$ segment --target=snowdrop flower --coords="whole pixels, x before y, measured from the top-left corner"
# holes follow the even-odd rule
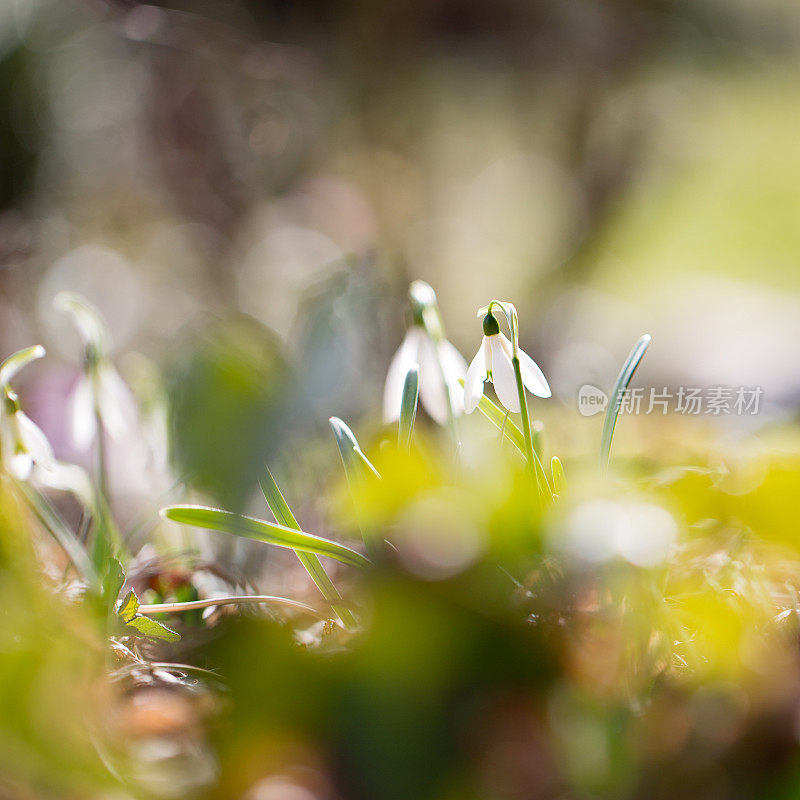
[[[432,288],[422,281],[415,281],[411,287],[410,294],[412,303],[413,321],[400,347],[391,361],[385,384],[383,407],[383,416],[386,423],[397,421],[400,415],[404,382],[409,369],[415,365],[419,365],[419,394],[420,400],[427,413],[439,424],[447,423],[451,408],[454,415],[463,413],[463,395],[459,381],[465,379],[467,368],[466,361],[457,350],[443,335],[436,305],[436,298]]]
[[[93,371],[89,371],[81,377],[71,398],[69,406],[70,427],[73,443],[80,450],[87,450],[97,435],[97,416],[96,409],[100,409],[103,427],[112,438],[121,439],[128,432],[137,413],[135,400],[130,390],[114,367],[109,361],[103,360],[96,365]]]
[[[103,320],[96,308],[83,298],[71,292],[62,292],[55,299],[54,303],[57,308],[70,314],[83,340],[85,351],[85,370],[76,387],[69,403],[69,414],[71,434],[74,445],[80,450],[86,450],[96,438],[99,418],[105,431],[113,438],[120,439],[129,431],[137,416],[136,402],[131,391],[114,367],[107,354],[110,336]]]
[[[520,412],[520,403],[517,384],[512,360],[514,351],[512,344],[500,330],[497,320],[489,309],[483,321],[483,337],[480,348],[468,368],[464,386],[464,408],[467,413],[474,411],[483,395],[485,379],[491,380],[501,404],[510,412]],[[551,397],[551,390],[543,373],[534,361],[517,347],[522,383],[532,394],[542,398]]]
[[[17,395],[9,389],[4,388],[3,407],[0,413],[0,447],[2,451],[2,458],[5,469],[20,480],[26,480],[31,477],[35,465],[52,472],[57,465],[51,445],[43,432],[20,408]]]
[[[0,409],[0,449],[3,465],[7,471],[20,480],[26,480],[30,478],[35,465],[51,473],[57,467],[52,448],[46,436],[41,430],[20,408],[18,397],[8,383],[23,366],[45,355],[44,347],[36,346],[15,353],[0,366],[0,392],[2,393]]]
[[[87,506],[92,502],[93,492],[90,480],[84,470],[75,465],[62,463],[55,458],[52,446],[44,433],[21,409],[17,395],[10,386],[11,379],[27,364],[45,355],[45,349],[38,345],[15,353],[0,366],[0,455],[4,468],[18,480],[33,482],[50,488],[72,492]]]

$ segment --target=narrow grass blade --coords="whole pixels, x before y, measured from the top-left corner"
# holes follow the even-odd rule
[[[539,459],[543,460],[543,452],[544,424],[539,420],[534,420],[531,425],[532,441],[533,449]]]
[[[68,524],[42,494],[28,484],[20,482],[18,486],[26,501],[42,524],[62,548],[77,570],[82,579],[92,588],[99,589],[99,580],[91,561],[85,549]]]
[[[296,554],[317,587],[325,599],[332,607],[345,627],[352,628],[356,627],[356,620],[349,608],[343,605],[341,596],[316,555],[312,553],[295,550]],[[260,479],[260,485],[266,501],[277,522],[285,527],[300,531],[300,526],[282,494],[270,470],[266,468]]]
[[[349,478],[351,472],[356,475],[365,471],[380,479],[380,474],[363,452],[350,428],[338,417],[331,417],[329,421],[338,445]]]
[[[364,481],[380,477],[378,472],[362,452],[351,430],[342,420],[333,416],[329,421],[339,449],[352,499],[357,523],[368,552],[372,557],[380,557],[379,538],[365,524],[359,506],[359,490]]]
[[[402,450],[409,451],[417,409],[419,389],[419,366],[415,364],[409,369],[404,382],[398,430],[398,447]]]
[[[110,562],[118,558],[127,559],[128,554],[103,492],[97,491],[93,520],[94,524],[93,537],[90,554],[93,565],[103,581],[103,577],[110,568]],[[113,601],[117,598],[109,598]]]
[[[600,451],[600,463],[603,468],[607,468],[609,462],[613,436],[623,397],[637,368],[643,357],[651,341],[651,335],[645,334],[638,341],[631,351],[623,365],[616,382],[607,409],[602,432]]]
[[[557,456],[553,456],[551,462],[551,468],[553,480],[553,485],[554,491],[557,495],[562,496],[566,493],[567,487],[566,479],[562,463]]]
[[[178,505],[162,509],[161,513],[164,518],[180,523],[228,533],[287,548],[329,557],[351,566],[363,568],[370,566],[369,560],[359,553],[343,545],[327,539],[281,525],[219,509],[190,505]]]

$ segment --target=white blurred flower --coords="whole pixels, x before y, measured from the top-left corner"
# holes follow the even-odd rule
[[[26,364],[45,356],[45,349],[38,345],[17,352],[4,361],[0,367],[0,438],[0,451],[5,469],[18,479],[23,480],[30,478],[36,464],[46,470],[53,470],[56,464],[52,448],[44,433],[20,408],[18,397],[9,384],[12,379]]]
[[[8,383],[26,364],[45,355],[45,349],[39,345],[15,353],[0,366],[0,452],[4,468],[18,480],[31,480],[48,487],[73,492],[85,503],[91,502],[93,488],[84,470],[77,466],[57,461],[50,443],[43,431],[21,410],[17,396]]]
[[[97,309],[83,297],[71,292],[61,292],[54,300],[55,307],[71,316],[83,341],[85,350],[85,364],[84,373],[70,398],[68,410],[71,436],[74,444],[79,450],[87,450],[97,436],[98,418],[107,433],[114,439],[121,439],[133,426],[138,417],[137,405],[134,396],[113,365],[108,355],[110,347],[110,336],[105,322]]]
[[[17,396],[9,387],[3,386],[2,410],[0,412],[0,446],[4,468],[20,481],[30,479],[35,465],[47,471],[55,470],[56,462],[52,448],[44,433],[20,408]]]
[[[111,437],[119,440],[129,432],[137,415],[136,401],[130,389],[110,362],[103,360],[81,377],[71,397],[69,404],[70,431],[73,443],[80,450],[87,450],[97,435],[97,424],[98,410],[105,430]]]
[[[576,560],[587,563],[603,563],[617,557],[637,566],[648,567],[656,566],[665,560],[678,538],[678,529],[674,518],[662,507],[646,502],[635,500],[616,501],[604,499],[598,499],[585,502],[573,509],[566,521],[566,528],[556,539],[555,544]]]
[[[488,312],[483,321],[484,335],[478,351],[467,371],[464,387],[464,408],[467,413],[474,411],[483,395],[485,380],[490,379],[494,385],[495,391],[502,405],[511,412],[520,412],[520,405],[517,385],[512,360],[514,347],[505,335],[501,333],[498,322],[492,314]],[[551,390],[544,375],[536,363],[519,348],[518,354],[523,385],[534,395],[543,398],[551,397]]]
[[[401,345],[391,362],[385,384],[383,407],[384,420],[388,423],[399,420],[404,382],[409,369],[415,364],[419,365],[419,394],[421,403],[429,415],[439,424],[445,424],[448,419],[448,396],[454,415],[463,413],[463,396],[459,382],[465,378],[467,368],[466,361],[452,344],[444,338],[436,343],[422,325],[414,324],[409,329]]]

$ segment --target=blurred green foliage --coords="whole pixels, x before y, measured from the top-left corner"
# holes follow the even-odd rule
[[[103,719],[102,708],[113,697],[105,676],[105,644],[91,612],[58,597],[47,585],[32,546],[32,528],[21,503],[4,476],[0,480],[0,714],[0,793],[5,798],[86,796],[114,783],[96,750],[95,739],[106,738],[106,748],[112,752],[117,744],[106,736],[109,719]]]
[[[208,318],[198,321],[183,333],[173,349],[167,371],[172,455],[177,468],[188,484],[207,494],[226,509],[241,510],[254,489],[263,465],[284,439],[293,393],[293,379],[276,336],[251,318],[239,317],[225,320]]]
[[[230,682],[233,697],[248,697],[247,703],[237,703],[216,737],[223,765],[219,798],[245,790],[267,763],[281,758],[288,742],[302,742],[332,764],[339,788],[348,798],[476,797],[468,754],[472,748],[481,748],[480,729],[495,704],[513,701],[542,705],[541,688],[552,674],[552,664],[538,633],[510,614],[488,611],[478,597],[465,595],[466,585],[419,582],[391,573],[373,576],[370,587],[370,630],[344,653],[315,653],[296,648],[281,630],[263,623],[243,621],[233,624],[200,655],[205,663],[220,665]],[[508,581],[498,571],[495,581]]]

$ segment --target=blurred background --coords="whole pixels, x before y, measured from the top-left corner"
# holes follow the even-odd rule
[[[77,378],[77,339],[51,305],[56,292],[70,288],[92,299],[109,320],[126,379],[146,388],[144,353],[186,384],[196,356],[208,368],[207,337],[229,336],[273,376],[275,359],[294,378],[292,413],[307,425],[337,414],[377,416],[385,369],[403,334],[406,286],[423,277],[437,289],[449,336],[469,360],[480,339],[474,310],[492,297],[514,299],[522,314],[522,343],[542,365],[573,424],[595,435],[599,422],[574,415],[576,388],[589,381],[607,389],[631,344],[646,330],[655,338],[639,378],[643,386],[761,386],[765,419],[794,414],[800,393],[800,277],[800,103],[800,7],[791,0],[555,0],[324,2],[265,0],[193,0],[148,4],[125,0],[5,0],[0,7],[0,351],[6,353],[40,340],[56,358],[29,371],[27,402],[64,457],[69,455],[55,406]]]
[[[266,458],[306,530],[337,537],[352,533],[338,518],[352,513],[326,421],[333,413],[350,422],[387,479],[373,501],[387,517],[374,523],[410,536],[409,575],[377,572],[359,587],[376,622],[352,649],[331,660],[322,626],[298,639],[250,617],[205,640],[199,619],[180,622],[189,663],[222,670],[232,697],[230,720],[211,729],[214,752],[196,731],[220,709],[186,678],[195,705],[173,707],[170,721],[163,686],[176,678],[114,656],[122,678],[159,693],[150,703],[120,679],[127,702],[112,729],[134,739],[143,791],[101,797],[309,798],[800,797],[796,450],[768,468],[752,439],[710,455],[695,427],[724,438],[773,424],[794,421],[800,406],[800,5],[795,0],[0,0],[0,358],[39,341],[49,350],[16,380],[23,406],[51,438],[58,458],[92,468],[69,431],[70,400],[81,376],[81,342],[52,299],[64,289],[91,299],[109,322],[116,366],[139,399],[140,418],[121,441],[110,442],[106,465],[114,514],[131,552],[126,575],[145,603],[261,590],[319,602],[292,554],[160,523],[157,510],[173,499],[244,508]],[[515,490],[486,458],[456,493],[420,411],[419,454],[394,464],[376,445],[383,381],[406,326],[408,282],[421,277],[437,290],[449,338],[469,360],[481,340],[475,310],[492,298],[511,299],[521,311],[521,343],[548,375],[554,400],[536,402],[545,421],[545,453],[595,465],[602,418],[579,416],[575,396],[587,382],[607,390],[637,337],[654,336],[636,384],[675,391],[678,387],[761,387],[761,413],[675,420],[657,415],[623,421],[614,455],[627,448],[658,507],[586,503],[573,550],[631,520],[667,544],[678,534],[662,504],[689,533],[668,587],[655,593],[638,553],[561,574],[527,492]],[[110,780],[96,759],[97,741],[52,721],[55,710],[76,726],[104,697],[105,640],[44,589],[20,522],[6,501],[0,503],[0,755],[33,785],[71,773],[78,788],[67,797],[99,796],[79,787]],[[426,573],[431,520],[465,559]],[[786,449],[798,426],[774,424],[772,444]],[[655,677],[687,669],[681,694]],[[28,783],[16,795],[0,767],[0,795],[29,799]],[[353,580],[345,568],[329,571],[347,597]],[[690,465],[666,478],[646,462]],[[279,773],[284,763],[313,767],[298,777]],[[166,556],[158,535],[194,561]],[[77,530],[81,511],[56,498]],[[766,543],[739,548],[755,530]]]

